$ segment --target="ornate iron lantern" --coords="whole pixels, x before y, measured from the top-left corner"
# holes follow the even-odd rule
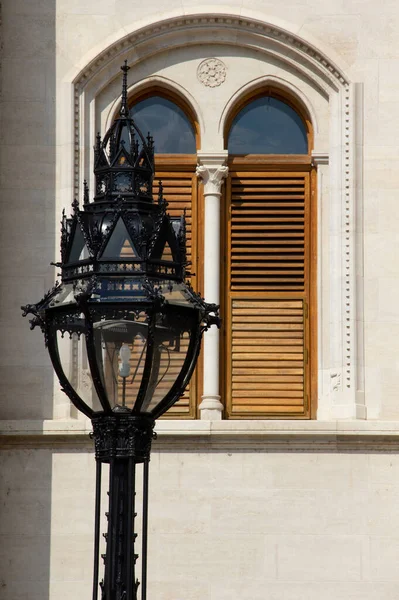
[[[203,332],[214,323],[219,327],[218,306],[205,303],[186,281],[186,245],[185,216],[175,220],[167,215],[167,206],[160,183],[157,202],[153,201],[154,144],[150,133],[145,139],[129,113],[127,98],[127,65],[125,60],[120,114],[103,138],[97,135],[94,160],[95,198],[90,203],[88,186],[84,183],[84,204],[82,209],[74,201],[72,216],[68,218],[63,212],[61,235],[61,280],[39,303],[22,307],[25,315],[32,314],[31,329],[38,325],[43,332],[52,363],[62,388],[76,407],[92,420],[97,468],[93,600],[97,599],[100,586],[102,600],[132,600],[137,598],[138,583],[135,577],[134,527],[135,465],[144,462],[142,589],[142,600],[146,599],[146,540],[148,488],[148,464],[155,420],[173,405],[184,392],[196,364]],[[99,587],[100,509],[101,467],[103,463],[109,464],[109,503],[104,575]],[[63,348],[63,337],[72,339],[89,365],[92,383],[84,394],[78,389],[69,369],[69,352]]]

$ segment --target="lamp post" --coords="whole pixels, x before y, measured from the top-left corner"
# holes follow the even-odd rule
[[[160,183],[157,202],[153,201],[154,145],[150,133],[145,139],[129,113],[127,98],[127,63],[123,70],[122,100],[119,116],[102,139],[97,135],[94,160],[95,188],[94,200],[89,202],[89,191],[85,182],[83,208],[74,200],[72,217],[62,216],[61,241],[61,280],[40,302],[22,307],[25,315],[32,314],[31,329],[39,326],[43,332],[52,363],[62,388],[74,405],[92,421],[96,463],[96,480],[93,600],[97,600],[100,587],[102,600],[136,600],[138,592],[135,570],[135,484],[137,464],[144,463],[141,599],[146,600],[147,507],[148,503],[148,465],[155,420],[171,407],[183,393],[195,368],[203,332],[213,324],[219,325],[218,306],[208,304],[184,281],[186,263],[185,218],[173,219],[168,216]],[[88,362],[93,388],[88,397],[83,397],[68,369],[68,358],[62,348],[64,335],[81,345]],[[100,499],[102,466],[109,463],[109,505],[103,580],[99,583],[100,522],[101,504]]]

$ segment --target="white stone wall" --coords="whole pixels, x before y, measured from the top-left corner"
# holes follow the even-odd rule
[[[48,265],[55,257],[55,232],[59,228],[54,206],[56,177],[55,84],[56,76],[55,9],[54,2],[29,3],[19,2],[2,2],[2,40],[1,157],[0,249],[1,301],[0,377],[2,384],[0,407],[1,418],[50,418],[53,412],[52,383],[53,379],[50,365],[39,334],[27,336],[26,323],[22,324],[19,315],[20,304],[27,304],[27,289],[39,296],[53,285],[54,272]]]
[[[178,449],[155,446],[152,456],[150,480],[149,597],[159,600],[346,600],[397,600],[399,577],[397,568],[399,525],[397,517],[399,462],[397,453],[350,452],[272,451],[260,443],[257,449],[202,443],[199,449],[187,441]],[[9,449],[2,453],[0,503],[0,587],[2,600],[65,600],[91,598],[93,508],[95,467],[93,453],[81,446],[78,452],[71,448]]]

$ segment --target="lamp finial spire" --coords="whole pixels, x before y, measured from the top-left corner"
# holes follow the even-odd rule
[[[123,72],[122,95],[122,99],[120,113],[120,117],[127,117],[129,113],[127,95],[127,73],[130,68],[127,64],[127,59],[126,61],[125,59],[124,64],[121,68]]]

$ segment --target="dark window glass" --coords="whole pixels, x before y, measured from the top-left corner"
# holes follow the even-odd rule
[[[135,120],[138,127],[146,137],[149,131],[154,139],[156,153],[193,154],[196,152],[196,143],[194,130],[189,120],[184,112],[174,103],[160,96],[152,96],[134,105],[131,109],[130,113]]]
[[[282,101],[270,96],[266,96],[253,101],[240,111],[233,121],[228,140],[228,151],[232,154],[308,154],[308,149],[306,127],[300,116],[287,104]]]

